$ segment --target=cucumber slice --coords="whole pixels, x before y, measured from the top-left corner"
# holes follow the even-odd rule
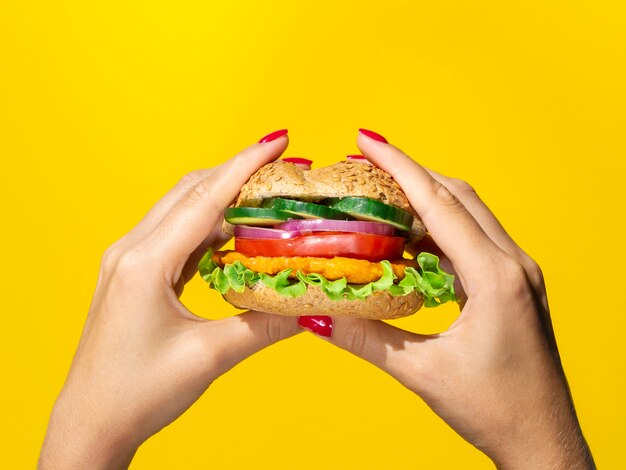
[[[362,197],[348,197],[344,198],[334,198],[326,200],[331,208],[347,213],[359,220],[377,221],[387,223],[401,230],[406,231],[410,230],[413,222],[413,216],[408,212],[374,199]]]
[[[298,216],[298,218],[313,219],[354,220],[351,216],[338,210],[317,204],[295,200],[278,198],[274,198],[263,201],[263,207],[268,208]]]
[[[272,226],[287,220],[297,218],[301,218],[288,213],[266,208],[238,207],[228,208],[225,212],[225,220],[234,225],[267,226]]]

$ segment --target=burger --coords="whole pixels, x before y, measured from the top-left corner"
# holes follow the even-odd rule
[[[312,315],[350,316],[371,319],[390,319],[411,315],[423,306],[430,307],[454,300],[453,276],[440,269],[438,258],[433,254],[421,253],[414,257],[404,257],[407,243],[415,246],[426,233],[426,228],[400,187],[390,175],[363,159],[351,158],[327,167],[310,170],[310,161],[303,159],[284,159],[262,166],[243,186],[233,205],[224,212],[224,231],[234,235],[234,250],[207,251],[198,265],[201,277],[235,307],[291,316]]]

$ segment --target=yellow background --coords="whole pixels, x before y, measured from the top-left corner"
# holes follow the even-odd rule
[[[600,468],[625,468],[626,377],[624,361],[624,216],[626,92],[626,11],[623,1],[588,0],[572,1],[232,1],[0,1],[0,154],[2,239],[0,357],[2,362],[0,468],[34,468],[52,403],[61,387],[85,319],[103,250],[126,232],[185,172],[219,163],[270,131],[288,126],[291,138],[288,155],[312,157],[321,167],[354,152],[357,127],[375,129],[424,164],[472,183],[519,243],[538,261],[545,271],[557,337],[582,425]],[[447,427],[415,396],[375,368],[305,333],[262,352],[220,378],[184,416],[149,441],[138,452],[132,468],[270,468],[274,469],[415,468],[491,468],[490,462]],[[195,279],[182,298],[199,315],[219,318],[235,311]],[[452,322],[454,310],[425,311],[395,324],[417,331],[435,331]]]

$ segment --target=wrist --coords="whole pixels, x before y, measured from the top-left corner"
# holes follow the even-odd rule
[[[51,468],[58,469],[86,468],[99,469],[115,469],[128,467],[139,445],[130,433],[126,432],[110,419],[99,419],[96,412],[88,416],[82,416],[74,411],[81,407],[74,407],[64,403],[57,403],[52,412],[48,428],[41,452],[38,468],[42,470]]]
[[[499,448],[498,452],[489,455],[498,469],[507,470],[519,470],[547,468],[557,470],[592,470],[596,468],[590,451],[578,424],[575,420],[573,423],[560,428],[526,434],[523,438],[511,440]]]
[[[529,448],[525,454],[510,455],[504,458],[492,460],[497,468],[503,470],[531,470],[539,469],[568,470],[596,470],[595,464],[587,446],[583,445],[577,449],[572,449],[571,454],[558,450],[552,449],[534,450]]]

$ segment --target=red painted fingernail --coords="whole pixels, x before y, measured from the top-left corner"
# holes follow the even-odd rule
[[[259,140],[259,143],[265,143],[270,142],[274,140],[287,134],[289,130],[285,129],[281,129],[281,130],[276,131],[269,134],[265,136]]]
[[[388,142],[385,137],[375,132],[366,129],[360,128],[359,131],[361,133],[368,137],[373,139],[379,142],[385,143],[389,143]]]
[[[300,316],[298,319],[298,324],[302,327],[318,335],[326,337],[330,337],[332,333],[333,325],[333,321],[331,317],[327,316]]]
[[[346,158],[349,161],[356,161],[366,163],[370,163],[365,156],[361,155],[355,155],[347,155]]]

